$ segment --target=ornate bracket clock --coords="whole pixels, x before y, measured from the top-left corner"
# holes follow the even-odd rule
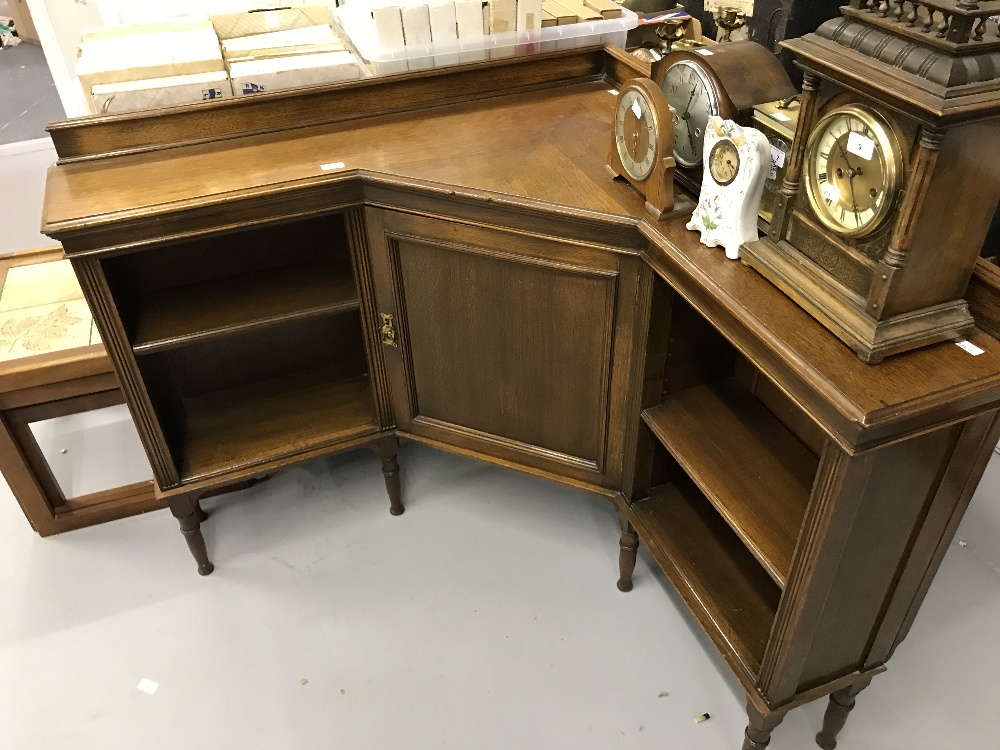
[[[742,257],[856,351],[865,362],[874,363],[892,354],[963,335],[975,325],[963,297],[1000,195],[1000,34],[990,17],[1000,12],[1000,3],[963,0],[892,1],[852,0],[840,17],[823,24],[816,33],[784,43],[805,73],[802,104],[792,152],[767,238],[743,246]]]

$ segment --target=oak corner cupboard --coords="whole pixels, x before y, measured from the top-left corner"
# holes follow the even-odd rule
[[[414,440],[596,493],[611,502],[620,520],[619,589],[630,590],[638,545],[645,543],[745,689],[749,721],[743,748],[763,748],[788,710],[831,695],[819,744],[832,748],[858,693],[880,674],[911,625],[1000,435],[1000,343],[976,330],[969,339],[985,352],[976,358],[946,342],[868,365],[762,275],[699,244],[680,218],[653,220],[633,187],[608,178],[604,160],[612,139],[613,89],[650,70],[619,49],[584,48],[228,101],[53,123],[49,128],[60,158],[48,177],[43,225],[73,261],[153,468],[159,496],[169,504],[202,574],[212,573],[198,500],[206,493],[333,452],[368,447],[380,455],[392,513],[403,513],[397,457],[398,439]],[[322,170],[335,154],[344,169]]]

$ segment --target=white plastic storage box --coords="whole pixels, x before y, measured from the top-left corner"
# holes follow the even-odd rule
[[[622,6],[620,17],[498,33],[462,36],[462,10],[468,11],[469,0],[456,1],[458,34],[454,36],[449,32],[427,42],[422,26],[413,35],[418,43],[408,43],[405,34],[407,22],[412,26],[416,13],[404,13],[404,9],[422,5],[431,9],[431,18],[437,17],[434,7],[449,3],[445,0],[348,0],[334,11],[335,22],[376,76],[495,58],[502,58],[575,47],[609,44],[625,47],[627,31],[638,26],[638,16]],[[479,3],[485,19],[489,19],[489,7],[485,2]]]

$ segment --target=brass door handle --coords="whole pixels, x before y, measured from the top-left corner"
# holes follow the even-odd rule
[[[381,343],[387,346],[398,347],[396,331],[393,322],[393,314],[380,313],[381,322],[380,333]]]

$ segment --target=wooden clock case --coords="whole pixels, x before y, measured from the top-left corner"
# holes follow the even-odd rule
[[[733,120],[742,126],[752,126],[753,107],[760,104],[793,97],[797,91],[776,56],[763,46],[752,40],[711,45],[695,50],[675,50],[651,66],[651,78],[661,88],[669,68],[684,59],[699,65],[706,73],[719,95],[719,116],[725,120]],[[702,189],[703,166],[689,168],[678,163],[675,172],[676,179],[685,187],[698,195]]]
[[[645,180],[634,179],[624,167],[613,133],[606,169],[613,178],[622,177],[646,197],[645,210],[658,221],[672,216],[690,213],[696,205],[688,196],[675,194],[673,182],[676,164],[673,154],[673,124],[668,103],[659,85],[646,78],[637,78],[625,83],[619,95],[619,101],[628,88],[639,90],[649,103],[656,136],[655,152],[656,156],[652,171]]]
[[[888,355],[967,334],[975,325],[963,297],[1000,196],[1000,70],[986,63],[1000,46],[995,23],[985,37],[986,17],[1000,10],[1000,2],[978,3],[978,10],[962,10],[957,0],[922,3],[922,12],[911,3],[894,3],[885,13],[863,0],[853,0],[842,16],[823,25],[816,33],[785,43],[805,72],[802,104],[792,154],[767,238],[745,245],[742,257],[847,344],[867,363],[877,363]],[[865,104],[885,117],[896,134],[902,153],[902,186],[888,220],[870,235],[852,241],[823,228],[809,205],[803,174],[810,134],[826,112],[849,103]]]

